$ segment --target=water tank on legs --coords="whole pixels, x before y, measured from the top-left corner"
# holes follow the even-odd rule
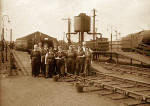
[[[91,20],[90,16],[88,16],[84,13],[80,13],[79,16],[75,16],[74,19],[74,28],[75,32],[89,32],[90,30]]]

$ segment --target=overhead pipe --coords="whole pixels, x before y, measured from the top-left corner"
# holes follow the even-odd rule
[[[94,33],[95,34],[101,35],[100,36],[101,39],[102,37],[102,33]],[[87,34],[92,34],[93,36],[93,33],[90,33],[92,32],[87,32]]]
[[[76,32],[72,33],[66,33],[66,37],[68,41],[69,46],[71,43],[71,41],[70,36],[67,35],[73,34],[77,34],[79,32]]]

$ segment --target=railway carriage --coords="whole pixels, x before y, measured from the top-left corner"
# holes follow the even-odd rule
[[[125,37],[124,36],[121,40],[121,49],[124,51],[130,51],[135,49],[142,50],[149,52],[150,52],[150,30],[145,30],[137,33],[131,34],[130,34]]]

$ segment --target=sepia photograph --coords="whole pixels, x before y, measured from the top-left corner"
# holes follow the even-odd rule
[[[0,0],[0,106],[150,106],[150,0]]]

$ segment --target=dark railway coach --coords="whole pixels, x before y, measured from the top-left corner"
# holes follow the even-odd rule
[[[42,42],[42,44],[48,44],[49,47],[54,47],[54,45],[57,45],[57,39],[49,36],[40,32],[36,31],[38,32],[35,32],[26,36],[25,36],[21,38],[16,39],[15,45],[15,49],[17,50],[26,51],[30,51],[33,47],[34,44],[39,44],[37,43]]]
[[[100,37],[101,38],[96,38],[96,40],[86,41],[86,46],[90,48],[91,50],[96,51],[108,51],[109,49],[109,45],[108,38]]]

